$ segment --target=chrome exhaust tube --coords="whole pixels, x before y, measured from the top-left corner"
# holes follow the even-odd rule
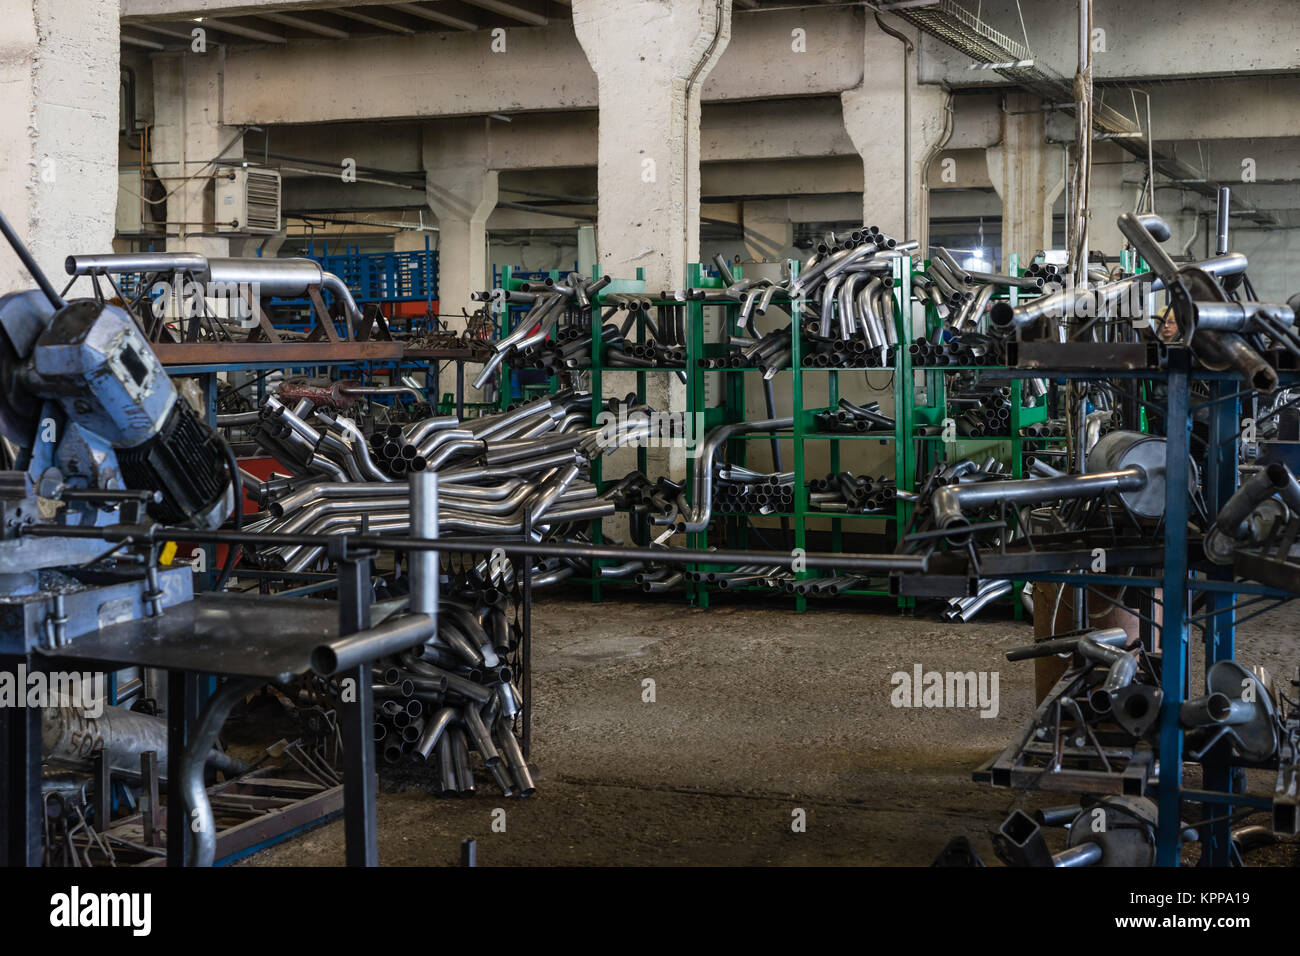
[[[1064,499],[1092,497],[1112,491],[1137,491],[1146,488],[1147,472],[1137,465],[1123,470],[1061,477],[942,485],[931,494],[930,505],[936,528],[950,530],[950,539],[965,538],[964,528],[970,523],[963,512],[969,508],[988,506],[1004,502],[1019,504],[1037,504]]]
[[[498,739],[512,778],[521,797],[528,797],[536,793],[536,787],[531,773],[509,720],[503,715],[497,718],[496,726]]]

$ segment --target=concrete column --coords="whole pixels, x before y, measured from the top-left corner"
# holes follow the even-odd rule
[[[845,127],[864,164],[863,225],[874,225],[899,240],[919,239],[923,249],[928,245],[928,208],[925,173],[932,152],[941,145],[947,130],[949,95],[939,86],[918,83],[919,34],[897,20],[890,28],[906,38],[906,42],[881,30],[873,18],[865,19],[863,56],[864,78],[862,84],[841,94]]]
[[[599,109],[597,250],[602,273],[619,278],[634,278],[638,268],[643,269],[648,291],[683,288],[687,263],[699,261],[700,171],[700,90],[731,37],[731,0],[573,0],[574,31],[597,77]],[[662,411],[684,411],[686,389],[672,376],[650,375],[647,384],[647,403]],[[652,472],[681,476],[685,475],[685,448],[651,448],[648,456]],[[609,375],[606,390],[611,394],[629,391],[632,377]],[[621,455],[607,464],[609,474],[617,473],[624,463]]]
[[[0,208],[58,289],[67,282],[62,263],[67,254],[110,251],[114,234],[117,197],[117,125],[119,110],[119,32],[117,4],[86,0],[0,0],[0,128]],[[5,243],[0,242],[0,294],[34,287],[34,283]]]
[[[989,176],[1003,206],[1002,243],[1003,266],[1012,252],[1018,254],[1022,264],[1039,249],[1051,248],[1053,204],[1064,188],[1066,175],[1064,152],[1059,145],[1048,144],[1045,137],[1045,116],[1040,99],[1028,94],[1013,94],[1006,97],[1002,123],[1002,140],[1000,145],[989,149],[986,154]]]
[[[598,138],[598,212],[597,245],[603,272],[622,278],[631,278],[642,267],[650,290],[682,286],[687,263],[699,260],[699,134],[701,86],[731,39],[731,0],[573,0],[574,30],[597,77],[600,114]]]
[[[491,276],[487,255],[486,222],[498,200],[498,172],[480,167],[426,168],[426,198],[438,221],[439,283],[440,312],[450,329],[463,330],[466,323],[460,312],[472,313],[479,305],[471,301],[470,293],[488,288]]]
[[[238,129],[221,125],[221,90],[224,47],[213,47],[205,54],[186,53],[154,56],[155,123],[151,141],[152,166],[170,195],[167,204],[167,251],[191,251],[216,258],[231,255],[231,240],[203,234],[213,233],[220,214],[214,209],[212,175],[219,164],[238,163],[243,157],[243,138]]]

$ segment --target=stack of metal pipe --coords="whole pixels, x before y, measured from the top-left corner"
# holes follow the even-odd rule
[[[1013,590],[1013,582],[1007,580],[994,579],[981,582],[975,595],[951,598],[944,613],[947,620],[968,622],[987,606],[997,600],[1009,596]]]
[[[674,293],[663,292],[660,297],[667,301],[650,310],[646,297],[615,294],[601,298],[606,310],[602,317],[603,359],[605,366],[613,368],[667,368],[684,370],[686,363],[686,306]],[[642,342],[635,341],[632,335],[638,318],[651,338]],[[621,309],[629,314],[619,322],[616,312]],[[684,373],[677,376],[684,382]]]
[[[1042,278],[1043,282],[1043,288],[1050,286],[1062,287],[1065,282],[1065,277],[1057,265],[1043,262],[1033,261],[1024,270],[1026,277]]]
[[[979,366],[1002,365],[1005,361],[1005,343],[997,339],[977,332],[956,333],[946,328],[937,328],[930,339],[919,337],[908,347],[914,367]]]
[[[1000,288],[1016,288],[1037,295],[1045,284],[1044,276],[1037,274],[1017,276],[988,273],[967,268],[941,246],[933,246],[928,268],[914,277],[914,288],[917,298],[934,306],[938,314],[955,333],[964,333],[976,330],[996,290]]]
[[[895,427],[895,420],[880,413],[878,401],[859,406],[842,397],[836,408],[818,412],[814,416],[816,430],[825,433],[865,433],[875,431],[892,432]]]
[[[895,479],[884,475],[873,479],[869,476],[856,476],[846,471],[827,475],[824,479],[813,479],[808,482],[810,510],[816,512],[860,514],[886,513],[892,510],[897,494]]]
[[[513,725],[524,703],[514,673],[506,661],[516,645],[509,624],[500,606],[487,605],[474,609],[456,601],[439,601],[439,634],[435,640],[377,664],[373,669],[375,706],[374,738],[385,762],[395,764],[407,759],[436,765],[443,795],[472,796],[477,790],[469,753],[474,750],[504,796],[530,796],[536,788]]]
[[[1010,427],[1009,387],[974,383],[960,390],[952,390],[947,398],[949,413],[953,416],[958,434],[965,437],[983,437],[1008,435]]]
[[[526,354],[545,342],[560,324],[591,322],[591,298],[609,285],[613,278],[588,279],[573,272],[564,281],[558,281],[548,278],[544,282],[523,283],[519,290],[496,289],[474,295],[474,300],[490,302],[497,310],[512,305],[528,305],[512,331],[493,345],[493,354],[473,382],[474,388],[482,388],[503,363],[515,353]],[[572,348],[573,356],[579,354],[584,343],[576,338],[564,343]]]
[[[1021,430],[1021,436],[1034,438],[1047,437],[1062,437],[1066,435],[1066,423],[1061,420],[1049,420],[1024,426]]]
[[[788,568],[771,566],[749,565],[738,567],[730,571],[715,569],[685,572],[684,576],[688,581],[710,584],[722,590],[731,590],[749,588],[767,588],[782,590],[786,582],[794,580],[794,576]]]
[[[473,295],[475,300],[494,303],[499,309],[511,305],[529,305],[512,332],[496,345],[492,359],[474,382],[479,388],[499,365],[542,370],[551,375],[591,367],[593,325],[597,320],[592,298],[611,283],[609,276],[595,281],[572,272],[564,281],[524,282],[516,292],[499,288]],[[613,368],[643,369],[648,368],[685,369],[685,302],[656,304],[647,293],[602,293],[599,298],[600,347],[603,365]],[[651,338],[638,342],[632,333],[639,321]],[[679,298],[672,293],[662,293],[663,299]]]
[[[672,481],[663,475],[652,482],[642,473],[634,470],[606,491],[615,502],[619,510],[628,512],[634,521],[642,521],[657,517],[662,518],[671,517],[679,508],[686,509],[682,498],[685,483]]]
[[[791,296],[802,296],[806,307],[815,308],[815,317],[800,320],[804,338],[804,364],[809,367],[892,367],[894,350],[899,344],[898,322],[892,289],[894,260],[919,247],[917,242],[899,242],[871,225],[843,236],[829,234],[819,242],[791,286]]]
[[[554,535],[569,526],[612,514],[616,508],[612,495],[601,495],[586,477],[592,457],[645,437],[649,421],[626,416],[607,427],[589,428],[590,396],[562,391],[502,413],[462,423],[450,416],[431,418],[367,439],[344,417],[299,407],[289,410],[272,397],[266,422],[255,432],[265,448],[294,474],[264,482],[244,475],[245,485],[266,510],[244,522],[247,530],[327,534],[359,531],[363,527],[376,534],[404,534],[411,527],[408,483],[391,479],[404,461],[411,470],[437,471],[440,534],[520,535],[528,522],[537,534]],[[263,548],[255,558],[264,567],[296,572],[308,569],[325,554],[317,545]],[[303,440],[292,443],[271,433],[272,424]],[[332,471],[322,473],[316,459],[331,454]],[[377,465],[371,446],[379,444],[384,467]]]
[[[808,367],[864,368],[893,366],[893,350],[898,343],[896,311],[892,293],[894,260],[917,248],[917,242],[899,242],[870,225],[843,235],[828,234],[819,241],[797,276],[775,281],[768,279],[736,279],[724,257],[714,256],[714,263],[725,287],[695,294],[708,303],[738,303],[736,327],[723,329],[724,355],[699,360],[703,368],[758,368],[768,380],[789,365],[793,355],[792,331],[797,327],[802,331],[803,364]],[[765,315],[775,300],[791,313],[792,325],[759,334],[754,320]]]
[[[723,514],[765,514],[789,512],[793,509],[794,472],[762,474],[739,465],[724,465],[718,467],[713,487],[714,493],[713,511]]]
[[[581,443],[577,432],[590,421],[591,397],[566,390],[502,412],[461,423],[455,416],[434,416],[400,426],[392,425],[371,434],[368,439],[374,460],[382,470],[399,479],[409,471],[433,470],[443,474],[450,466],[482,458],[488,460],[489,442],[535,441],[535,450],[573,448]],[[513,455],[507,460],[520,460],[528,455]],[[523,452],[525,448],[512,445],[512,449]],[[571,436],[561,440],[559,432]]]

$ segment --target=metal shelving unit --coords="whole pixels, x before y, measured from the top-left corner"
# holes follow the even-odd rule
[[[1159,812],[1155,862],[1162,867],[1179,865],[1185,823],[1197,827],[1202,841],[1202,865],[1223,866],[1231,862],[1231,815],[1244,809],[1269,810],[1274,798],[1244,793],[1244,771],[1251,763],[1229,759],[1227,748],[1214,748],[1199,761],[1187,760],[1179,711],[1183,702],[1199,694],[1189,684],[1194,629],[1199,629],[1205,666],[1234,659],[1238,612],[1257,603],[1290,601],[1300,594],[1253,581],[1233,579],[1230,569],[1214,566],[1210,571],[1194,567],[1188,527],[1190,462],[1194,459],[1193,422],[1198,413],[1207,412],[1209,423],[1205,455],[1205,496],[1208,513],[1215,514],[1237,490],[1242,398],[1248,394],[1231,374],[1193,370],[1186,348],[1170,348],[1165,369],[1106,369],[1104,377],[1164,383],[1169,402],[1161,411],[1165,425],[1165,516],[1163,522],[1163,565],[1150,573],[1028,572],[1025,580],[1053,582],[1097,595],[1097,588],[1127,588],[1139,594],[1136,604],[1144,646],[1159,636],[1162,701],[1159,733],[1153,747],[1156,763],[1150,788]],[[1080,379],[1098,379],[1098,370],[1036,369],[1012,374]],[[1199,381],[1208,386],[1208,399],[1192,403],[1192,383]],[[1189,785],[1185,763],[1200,766],[1200,786]],[[1120,774],[1112,774],[1112,793],[1127,793]],[[1200,819],[1184,817],[1184,804],[1200,805]],[[1284,385],[1300,382],[1298,373],[1283,373]],[[1204,608],[1193,614],[1197,596],[1204,596]],[[1153,609],[1159,607],[1162,620],[1156,621]]]
[[[804,367],[802,331],[796,322],[793,328],[791,365],[776,374],[790,377],[793,426],[791,432],[774,434],[753,433],[734,436],[728,443],[728,461],[745,465],[747,442],[781,440],[792,443],[793,510],[785,513],[714,515],[723,520],[724,539],[728,547],[748,547],[752,520],[757,517],[790,521],[793,547],[808,550],[808,520],[829,519],[832,551],[842,550],[846,521],[892,522],[892,544],[898,541],[910,512],[910,503],[896,497],[893,513],[850,515],[812,510],[809,503],[806,443],[815,441],[828,442],[831,472],[840,471],[841,441],[867,441],[893,442],[896,487],[909,489],[907,443],[901,440],[912,405],[910,381],[900,370],[905,348],[895,348],[893,367],[860,370],[892,372],[895,427],[891,433],[838,434],[818,432],[814,421],[817,413],[825,409],[805,407],[805,376],[827,376],[828,407],[834,408],[839,398],[840,374],[861,369]],[[691,300],[688,307],[688,409],[703,411],[707,428],[744,419],[746,406],[744,376],[754,368],[701,369],[697,358],[721,355],[724,346],[704,342],[704,307],[723,308],[723,318],[732,329],[740,306]],[[895,323],[900,322],[911,300],[910,259],[897,259],[894,274]],[[688,269],[688,285],[693,289],[720,289],[725,283],[720,279],[706,275],[701,264]],[[722,376],[724,402],[708,407],[705,380],[708,375]],[[709,607],[711,587],[707,582],[694,582],[688,593],[698,606]],[[688,535],[688,547],[707,549],[711,544],[708,530]],[[840,593],[857,595],[890,596],[888,588],[854,588]],[[807,596],[796,593],[793,598],[798,612],[807,609]],[[796,581],[825,575],[806,569],[796,573]],[[803,307],[803,301],[778,298],[778,304]],[[698,462],[688,462],[688,489]],[[798,260],[787,263],[792,275],[797,274]],[[734,279],[743,278],[740,267],[734,267]],[[903,598],[899,606],[911,605],[911,599]]]

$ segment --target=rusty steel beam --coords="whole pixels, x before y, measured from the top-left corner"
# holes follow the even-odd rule
[[[316,363],[339,361],[389,361],[403,359],[404,349],[400,342],[388,341],[283,343],[152,343],[152,347],[163,365],[205,365],[231,363],[277,362],[289,365],[310,365]]]

